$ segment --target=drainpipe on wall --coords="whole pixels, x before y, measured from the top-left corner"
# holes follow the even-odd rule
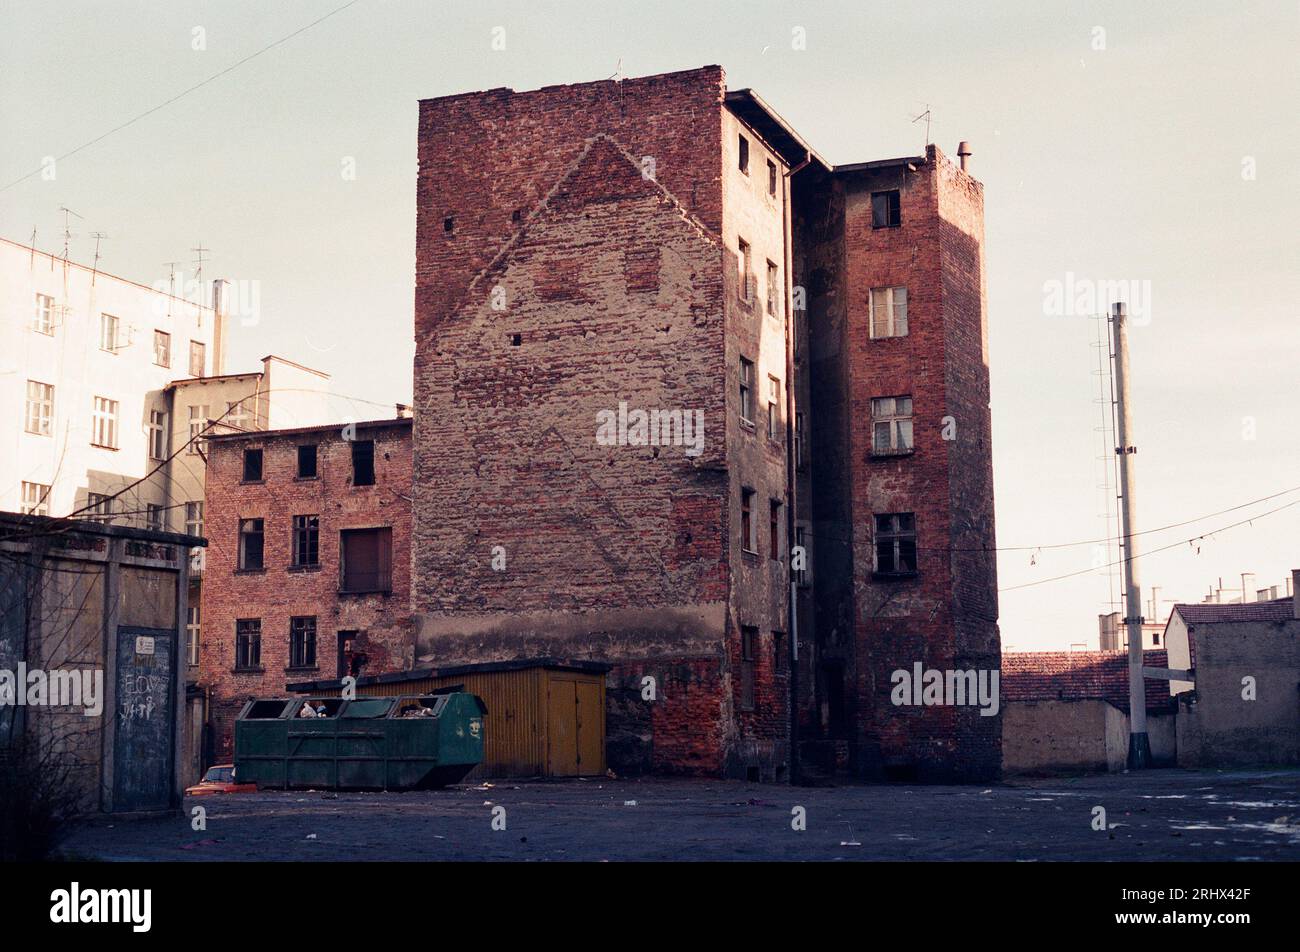
[[[796,474],[794,454],[795,382],[793,364],[794,328],[794,313],[792,303],[793,271],[790,203],[792,191],[791,178],[812,162],[811,152],[807,152],[804,161],[783,175],[783,248],[785,275],[786,390],[787,536],[786,580],[789,593],[789,622],[787,635],[790,655],[788,705],[789,709],[790,783],[797,784],[800,778],[798,706],[798,638],[797,589],[791,567],[795,533],[796,497]]]

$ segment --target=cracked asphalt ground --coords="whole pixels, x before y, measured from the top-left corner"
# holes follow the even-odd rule
[[[602,860],[1077,860],[1130,862],[1148,860],[1294,860],[1300,857],[1300,770],[1194,771],[1167,769],[1140,773],[1037,780],[979,786],[862,785],[810,788],[699,780],[502,781],[429,792],[377,793],[267,792],[186,799],[184,817],[92,821],[77,828],[61,848],[67,858],[128,861],[499,860],[527,861]],[[207,809],[207,830],[192,831],[189,811],[199,805]],[[806,831],[792,830],[793,807],[806,809]],[[506,830],[492,830],[493,807],[505,807]],[[1095,806],[1105,807],[1107,830],[1094,830]]]

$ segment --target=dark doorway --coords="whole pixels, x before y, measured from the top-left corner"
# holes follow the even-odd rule
[[[368,658],[364,651],[360,650],[357,643],[361,632],[356,630],[340,630],[337,634],[338,649],[337,660],[337,677],[342,678],[347,676],[360,677]]]

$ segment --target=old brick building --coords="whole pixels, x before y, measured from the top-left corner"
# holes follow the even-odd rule
[[[284,696],[286,682],[405,670],[411,668],[413,637],[410,617],[411,419],[399,418],[354,424],[214,435],[208,439],[206,482],[208,553],[203,599],[205,620],[198,683],[209,694],[210,757],[221,760],[231,757],[233,719],[249,696]]]
[[[998,667],[982,241],[982,187],[932,146],[922,157],[835,167],[824,161],[751,90],[728,91],[718,66],[651,77],[518,92],[502,89],[422,101],[419,127],[412,590],[418,664],[447,664],[546,656],[609,661],[609,762],[616,768],[780,779],[788,775],[794,731],[808,756],[870,776],[983,777],[997,772],[999,727],[973,710],[892,707],[889,678],[895,667]],[[791,565],[796,543],[812,553],[809,566]],[[790,717],[791,670],[797,672],[797,717]]]

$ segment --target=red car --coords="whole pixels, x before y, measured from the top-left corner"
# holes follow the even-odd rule
[[[188,787],[185,791],[186,796],[202,796],[223,793],[235,793],[254,792],[258,789],[256,783],[236,783],[234,766],[231,764],[211,766],[199,784]]]

